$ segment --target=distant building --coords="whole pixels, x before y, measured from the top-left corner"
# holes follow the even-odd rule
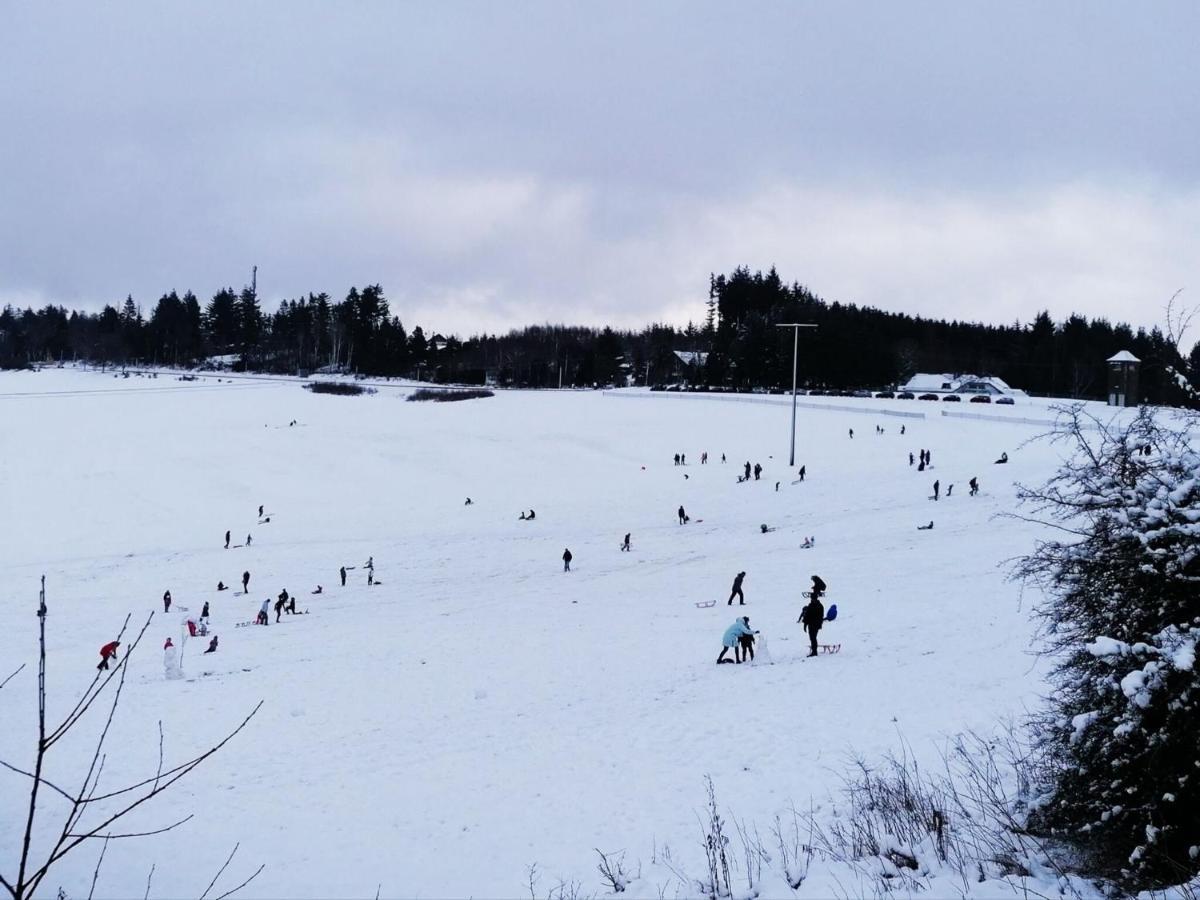
[[[693,382],[705,365],[709,354],[703,351],[678,351],[672,351],[676,360],[673,370],[673,376],[677,379],[681,378]]]
[[[1121,351],[1107,360],[1109,372],[1108,385],[1108,405],[1117,407],[1136,406],[1138,401],[1138,383],[1140,360],[1128,351]]]
[[[902,389],[907,391],[925,393],[929,392],[950,393],[1024,396],[1025,392],[1012,387],[1000,378],[993,376],[981,376],[970,374],[920,373],[911,377]]]

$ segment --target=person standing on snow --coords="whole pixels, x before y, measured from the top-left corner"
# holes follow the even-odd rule
[[[631,549],[631,533],[626,533],[622,544],[620,547],[620,551],[629,552]]]
[[[743,580],[746,574],[743,570],[735,575],[733,582],[730,596],[726,605],[731,605],[735,595],[739,600],[739,605],[744,605],[744,595],[742,589]]]
[[[259,505],[258,510],[258,517],[262,519],[264,512],[264,507],[263,505]]]
[[[805,479],[806,473],[806,466],[802,465],[798,471],[799,479],[802,483]]]
[[[276,619],[277,625],[280,621],[282,611],[286,601],[285,600],[282,594],[281,594],[276,601],[274,608],[276,615]]]
[[[735,661],[739,665],[742,661],[740,637],[747,635],[752,635],[756,633],[749,626],[749,617],[741,617],[734,622],[724,633],[722,641],[723,647],[717,659],[718,664],[722,663],[729,649],[735,649]]]
[[[684,507],[680,505],[677,512],[680,526],[686,523],[687,519],[686,513]]]
[[[231,538],[231,533],[228,529],[225,534],[225,541],[224,548],[229,549]]]
[[[347,573],[345,566],[342,566],[339,571],[341,583],[343,587],[346,585]]]
[[[747,460],[744,464],[744,481],[749,481],[751,477],[751,463]]]
[[[110,658],[116,661],[117,657],[117,648],[121,645],[119,641],[114,640],[106,644],[100,649],[101,663],[97,666],[98,670],[108,670],[108,663]]]
[[[564,565],[564,572],[570,572],[570,564],[573,558],[572,552],[568,548],[564,550],[562,558]]]
[[[823,623],[825,615],[824,607],[820,600],[820,592],[814,589],[809,602],[803,609],[799,620],[803,625],[805,632],[809,635],[810,645],[809,657],[813,657],[818,655],[817,635]]]
[[[933,487],[933,494],[932,499],[936,501],[939,499],[940,491],[940,480],[935,480]]]
[[[170,590],[165,591],[163,596],[164,612],[169,612],[172,600]]]
[[[761,464],[755,463],[753,470],[754,476],[754,480],[760,480],[762,469]]]
[[[248,585],[250,578],[250,574],[248,571],[244,571],[242,578],[243,588],[243,594],[248,593]]]
[[[201,614],[200,619],[204,621],[208,620],[209,616],[209,602],[205,601],[203,605]]]
[[[979,489],[978,481],[976,477],[972,477],[969,482],[970,489],[969,496],[974,496],[978,493]]]
[[[248,533],[246,541],[246,546],[250,548],[252,541],[252,535]]]

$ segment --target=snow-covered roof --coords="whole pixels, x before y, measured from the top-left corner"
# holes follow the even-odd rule
[[[1021,394],[1024,393],[1013,388],[1000,378],[993,376],[980,376],[969,374],[930,373],[917,373],[902,388],[909,391],[929,392],[934,391],[974,393]]]
[[[1138,363],[1141,361],[1127,350],[1123,350],[1108,359],[1107,362],[1129,362]]]
[[[914,391],[930,391],[951,390],[955,389],[962,377],[943,373],[919,373],[912,376],[907,383],[903,386],[905,390]]]
[[[685,364],[701,366],[705,365],[708,356],[708,352],[698,351],[673,351],[675,356]]]

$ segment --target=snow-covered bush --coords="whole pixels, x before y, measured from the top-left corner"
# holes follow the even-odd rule
[[[1194,420],[1178,419],[1166,426],[1147,408],[1121,429],[1085,419],[1080,409],[1066,410],[1059,438],[1068,441],[1073,454],[1045,487],[1021,489],[1022,501],[1056,532],[1018,565],[1016,575],[1043,588],[1045,599],[1038,609],[1046,627],[1048,649],[1057,658],[1050,709],[1037,723],[1038,739],[1047,756],[1049,776],[1045,794],[1031,818],[1031,827],[1066,839],[1082,850],[1092,871],[1115,878],[1131,889],[1183,882],[1200,871],[1200,676],[1195,663],[1200,630],[1200,455],[1194,443]]]

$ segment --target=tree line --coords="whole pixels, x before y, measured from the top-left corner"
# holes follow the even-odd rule
[[[1044,311],[1031,322],[1000,325],[926,318],[822,299],[800,283],[786,284],[772,267],[766,274],[739,267],[729,274],[711,275],[703,319],[684,327],[655,323],[638,330],[541,325],[465,338],[426,333],[418,324],[409,331],[392,311],[380,284],[351,288],[340,302],[321,292],[283,301],[274,313],[264,312],[253,288],[219,290],[204,305],[192,292],[163,294],[146,317],[132,296],[95,314],[49,305],[40,310],[5,307],[0,314],[0,369],[67,360],[119,365],[197,366],[217,357],[237,370],[306,374],[321,370],[459,383],[492,383],[524,387],[687,384],[744,389],[790,388],[792,373],[792,333],[777,324],[804,321],[820,327],[802,333],[797,374],[803,387],[880,388],[902,383],[915,372],[991,374],[1034,394],[1082,398],[1104,398],[1107,382],[1106,359],[1124,349],[1142,359],[1141,398],[1152,403],[1176,403],[1181,395],[1170,370],[1200,373],[1200,343],[1183,359],[1175,341],[1156,327],[1148,331],[1075,314],[1057,323]],[[690,366],[676,351],[700,351]]]

